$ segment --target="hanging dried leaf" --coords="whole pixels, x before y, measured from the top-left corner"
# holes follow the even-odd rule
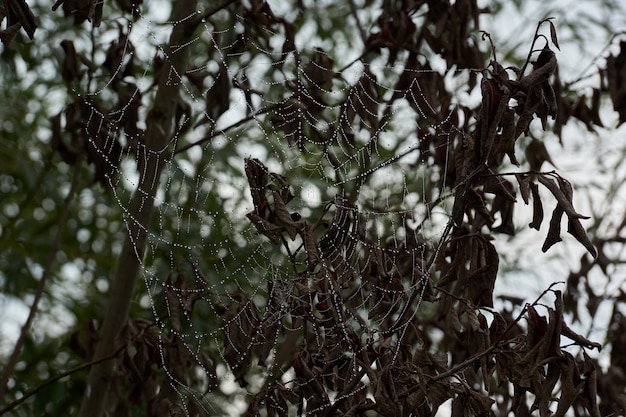
[[[264,215],[264,211],[261,207],[266,206],[265,189],[268,182],[268,170],[262,162],[254,158],[245,158],[245,172],[247,177],[254,206],[257,213]]]
[[[589,217],[583,215],[576,212],[572,204],[571,199],[571,194],[569,197],[564,193],[562,188],[546,175],[542,174],[537,176],[538,181],[548,188],[556,199],[559,207],[571,218],[580,219],[589,219]]]
[[[570,354],[566,352],[563,360],[559,363],[561,367],[561,371],[562,375],[560,380],[561,384],[561,391],[556,412],[552,415],[555,417],[564,417],[578,395],[580,389],[583,382],[580,377],[577,365],[574,359]]]
[[[281,240],[282,232],[283,228],[274,224],[263,218],[254,212],[246,213],[246,216],[252,223],[256,228],[258,232],[269,238],[272,243],[278,244]]]
[[[0,39],[4,45],[6,47],[5,48],[9,46],[19,31],[20,27],[21,29],[21,25],[19,22],[9,26],[4,30],[0,30]]]
[[[34,33],[37,27],[37,23],[34,15],[25,0],[4,0],[4,12],[7,17],[7,30],[18,24],[17,29],[21,26],[25,31],[31,40],[34,38]],[[7,47],[13,37],[8,35],[6,43],[3,36],[3,41]]]
[[[73,16],[74,20],[74,25],[77,26],[81,24],[87,20],[91,21],[94,27],[99,27],[101,23],[104,1],[89,0],[85,1],[81,0],[57,0],[51,9],[55,11],[61,4],[65,17]]]
[[[542,251],[545,252],[552,246],[556,243],[561,241],[560,233],[561,225],[560,226],[562,216],[564,213],[563,209],[558,205],[554,210],[551,218],[548,232],[546,238],[542,247]]]
[[[608,57],[606,65],[606,73],[610,96],[613,103],[613,108],[619,115],[619,124],[626,122],[626,41],[620,41],[620,52],[618,56],[611,55]]]
[[[553,20],[548,20],[549,25],[550,29],[550,34],[552,42],[557,49],[560,50],[560,48],[558,42],[556,29],[554,23],[551,21]]]
[[[62,77],[67,83],[71,83],[75,80],[81,79],[80,78],[85,71],[79,71],[78,66],[79,59],[78,61],[77,54],[73,42],[70,40],[64,40],[60,43],[65,53],[65,57],[62,65],[61,72]]]
[[[532,139],[530,143],[527,146],[525,151],[527,160],[528,160],[530,167],[530,171],[539,172],[544,162],[548,162],[552,165],[555,166],[551,158],[543,141]]]
[[[597,251],[596,249],[590,240],[586,232],[579,219],[573,218],[569,218],[568,225],[568,233],[575,237],[589,252],[595,259],[597,256]]]
[[[475,306],[488,307],[493,307],[493,292],[498,270],[499,260],[499,256],[493,244],[482,236],[477,236],[472,239],[473,249],[470,274],[467,286],[465,288],[467,297]]]
[[[273,213],[278,220],[282,223],[282,225],[291,239],[294,240],[303,226],[303,221],[296,222],[292,218],[292,216],[289,212],[284,201],[278,191],[274,190],[272,191],[273,201]]]
[[[529,226],[530,227],[539,230],[544,216],[543,208],[541,200],[538,189],[538,185],[535,183],[530,183],[529,186],[532,194],[533,204],[533,219]]]
[[[231,78],[229,74],[228,69],[223,61],[220,61],[218,71],[214,76],[213,83],[206,93],[206,118],[205,123],[208,122],[214,124],[230,107]]]
[[[303,239],[305,249],[307,256],[307,268],[310,272],[314,271],[319,263],[320,258],[319,249],[310,224],[305,224],[301,234]]]
[[[530,176],[523,174],[517,174],[516,172],[515,176],[520,188],[520,193],[523,200],[526,205],[530,204],[529,203],[530,195]]]

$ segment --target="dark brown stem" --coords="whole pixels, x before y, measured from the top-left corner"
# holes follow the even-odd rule
[[[271,105],[258,110],[257,112],[242,119],[230,125],[225,128],[218,131],[212,128],[210,134],[194,142],[176,149],[174,154],[178,154],[186,151],[193,147],[198,146],[210,141],[216,137],[220,135],[224,135],[229,131],[257,118],[257,117],[261,115],[269,112],[279,107],[280,103],[276,103],[278,104]]]
[[[522,78],[523,78],[525,70],[530,62],[532,55],[535,50],[534,51],[535,44],[537,40],[539,37],[539,30],[542,24],[550,20],[550,18],[546,18],[548,19],[541,20],[537,25],[532,44],[531,45],[528,53],[527,58],[521,70],[518,75],[518,82]]]

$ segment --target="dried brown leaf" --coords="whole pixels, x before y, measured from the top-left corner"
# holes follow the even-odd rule
[[[530,227],[539,230],[544,216],[543,208],[537,185],[536,183],[530,183],[529,187],[532,194],[533,202],[533,219],[529,226]]]
[[[9,46],[19,31],[20,27],[21,29],[21,23],[17,22],[3,30],[0,30],[0,39],[4,45],[6,47],[5,48]]]
[[[600,343],[592,341],[581,335],[573,330],[568,326],[564,322],[562,329],[562,335],[567,337],[572,340],[577,344],[588,349],[592,349],[596,348],[599,352],[603,346]]]
[[[534,139],[533,138],[526,148],[525,153],[530,166],[530,171],[540,171],[542,166],[544,162],[548,162],[554,166],[554,164],[548,152],[544,142]]]
[[[499,263],[499,257],[494,245],[482,236],[473,237],[472,260],[470,264],[470,275],[468,284],[465,289],[468,298],[474,305],[484,307],[493,307],[493,291],[497,275]]]
[[[303,226],[303,221],[294,221],[286,206],[286,205],[278,191],[272,190],[274,209],[274,214],[281,223],[287,233],[292,240],[294,240]]]
[[[246,216],[252,223],[256,227],[257,231],[270,239],[274,243],[280,243],[283,228],[274,224],[263,218],[253,211],[254,212],[249,212]]]
[[[575,237],[589,252],[594,258],[597,258],[597,251],[595,247],[589,238],[586,232],[579,219],[573,218],[569,218],[568,223],[568,233]]]
[[[206,120],[211,123],[215,123],[230,107],[230,103],[231,79],[227,68],[224,62],[219,62],[219,68],[217,73],[213,76],[214,78],[213,83],[206,93]]]
[[[561,224],[560,226],[562,216],[564,212],[561,206],[557,205],[553,211],[552,216],[550,222],[549,229],[546,238],[542,247],[542,251],[545,252],[552,246],[562,240],[560,236]]]
[[[563,188],[568,182],[559,181],[558,186],[554,180],[550,179],[547,174],[539,174],[537,177],[539,182],[548,188],[556,199],[559,207],[567,214],[569,218],[580,219],[589,219],[589,217],[576,212],[571,201],[571,197],[567,188]]]
[[[530,176],[523,174],[517,174],[516,172],[515,176],[520,188],[520,193],[524,202],[526,205],[529,203],[530,195]]]
[[[319,263],[320,259],[320,255],[318,246],[310,224],[306,223],[303,228],[301,233],[304,245],[305,250],[307,255],[307,269],[310,271],[314,271]]]
[[[620,41],[620,52],[618,56],[610,55],[607,60],[606,68],[608,87],[614,110],[619,113],[619,120],[620,124],[626,121],[626,41]]]
[[[561,386],[561,390],[557,409],[553,416],[554,417],[564,417],[577,397],[582,383],[575,360],[569,353],[565,353],[564,359],[559,362],[562,375],[560,380]]]
[[[255,209],[259,214],[263,214],[260,208],[267,204],[265,195],[265,191],[268,181],[268,171],[266,166],[262,162],[257,159],[245,158],[245,171],[248,181],[253,202]]]
[[[18,22],[25,31],[31,40],[34,38],[34,33],[37,27],[37,23],[34,15],[25,0],[5,0],[4,3],[5,10],[8,20],[7,28],[10,28]]]
[[[548,21],[550,28],[550,34],[552,42],[557,49],[560,50],[560,48],[558,42],[556,29],[554,23],[551,21],[553,20],[548,20]]]
[[[584,363],[585,385],[581,394],[583,404],[584,404],[591,417],[600,417],[601,415],[598,402],[598,389],[597,385],[598,381],[598,373],[594,361],[583,350]]]

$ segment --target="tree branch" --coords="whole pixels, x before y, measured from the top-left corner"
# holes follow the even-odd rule
[[[134,292],[147,242],[147,232],[150,226],[155,197],[160,184],[160,178],[163,167],[173,157],[174,151],[171,140],[173,136],[173,121],[179,98],[180,80],[186,69],[190,48],[184,46],[191,42],[195,28],[192,17],[196,14],[198,0],[181,0],[174,3],[171,20],[175,24],[167,47],[162,48],[166,55],[166,66],[161,73],[153,106],[148,117],[145,138],[145,162],[137,188],[132,198],[125,223],[127,233],[119,259],[118,267],[112,284],[109,302],[100,330],[100,340],[96,348],[95,357],[107,357],[113,352],[115,339],[127,321]],[[80,417],[98,417],[102,415],[114,370],[114,361],[106,361],[91,367],[85,394],[79,414]]]
[[[112,359],[120,353],[126,346],[123,345],[108,356],[100,358],[84,363],[50,378],[36,387],[28,391],[21,397],[13,401],[0,410],[0,415],[10,411],[25,402],[29,398],[35,395],[50,385],[59,380],[105,361]]]
[[[35,316],[48,279],[50,277],[53,264],[60,247],[61,238],[67,222],[69,213],[69,208],[73,199],[80,176],[80,164],[77,164],[75,168],[70,189],[64,200],[63,209],[58,223],[58,227],[54,241],[41,278],[37,287],[31,307],[26,321],[22,327],[20,334],[4,370],[0,382],[0,398],[4,398],[6,393],[8,380],[12,374]]]

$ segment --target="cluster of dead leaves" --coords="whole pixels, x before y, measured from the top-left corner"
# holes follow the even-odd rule
[[[65,54],[61,67],[61,76],[66,83],[74,88],[97,76],[111,77],[107,86],[118,98],[113,106],[106,106],[94,96],[84,95],[79,96],[62,111],[51,119],[53,135],[52,140],[52,148],[59,153],[64,162],[73,165],[82,159],[95,166],[95,180],[105,185],[115,175],[124,149],[121,139],[122,134],[125,139],[127,151],[139,152],[144,131],[139,128],[140,110],[143,94],[132,80],[135,76],[134,47],[128,38],[128,34],[120,26],[118,39],[112,41],[107,50],[104,61],[100,63],[92,62],[84,53],[78,52],[71,39],[60,42]]]
[[[287,239],[301,239],[305,268],[296,271],[299,278],[289,298],[304,330],[310,324],[316,337],[306,331],[290,362],[297,377],[294,385],[271,384],[255,399],[250,409],[257,413],[263,403],[278,405],[271,413],[286,415],[290,403],[312,415],[331,415],[338,412],[362,416],[368,409],[391,415],[432,415],[446,399],[453,397],[453,416],[490,415],[493,405],[522,413],[536,408],[544,416],[555,401],[560,416],[578,400],[593,415],[597,415],[593,362],[586,355],[582,365],[561,347],[562,334],[584,348],[599,347],[565,326],[560,293],[548,319],[539,316],[535,304],[527,308],[528,330],[517,325],[522,316],[515,319],[495,313],[491,325],[479,308],[493,307],[493,293],[500,257],[487,232],[514,234],[513,213],[517,192],[513,183],[497,173],[505,158],[519,167],[515,151],[517,139],[530,133],[531,122],[538,119],[545,130],[549,129],[548,118],[557,119],[559,99],[555,86],[556,56],[548,45],[535,53],[535,60],[526,62],[532,69],[505,69],[495,59],[481,85],[483,99],[479,110],[463,109],[465,124],[469,115],[477,115],[472,135],[459,135],[458,117],[450,110],[450,96],[440,75],[419,62],[412,48],[419,46],[418,29],[405,11],[391,9],[378,20],[381,30],[368,39],[369,49],[389,48],[392,63],[397,59],[393,51],[409,50],[405,68],[388,103],[407,98],[419,119],[435,123],[439,132],[424,132],[420,150],[435,156],[427,160],[452,173],[453,182],[445,184],[455,189],[451,231],[436,254],[434,266],[440,277],[435,288],[431,288],[422,250],[419,262],[405,264],[402,257],[422,246],[409,240],[394,248],[375,244],[354,205],[333,203],[313,225],[286,206],[293,197],[285,176],[269,172],[259,160],[246,160],[246,172],[255,209],[247,215],[259,233],[275,244],[287,246]],[[531,171],[516,176],[521,196],[526,205],[533,199],[533,228],[539,229],[543,219],[543,206],[539,192],[539,183],[557,200],[543,250],[560,240],[560,222],[564,213],[568,218],[568,231],[596,257],[596,250],[579,221],[585,217],[574,210],[571,185],[558,175],[538,172],[543,164],[552,161],[543,143],[533,139],[526,152]],[[333,64],[322,50],[316,50],[301,80],[272,118],[275,127],[298,144],[306,140],[328,146],[329,140],[310,130],[311,120],[323,119],[325,92],[334,76]],[[366,69],[345,97],[332,139],[342,137],[349,146],[354,129],[366,129],[374,137],[389,115],[379,114],[380,98],[376,77]],[[424,361],[425,351],[406,347],[432,343],[418,330],[430,323],[442,329],[454,354],[453,366],[437,360]],[[445,12],[442,26],[463,20],[465,26],[480,11],[469,2],[456,2],[454,11]],[[438,45],[436,36],[424,36],[452,65],[475,64],[478,54],[464,57]],[[438,140],[458,140],[453,157],[437,156]],[[423,302],[437,303],[435,321],[421,320],[418,308]],[[237,329],[228,327],[227,340],[238,340],[231,332],[239,330],[241,350],[253,332],[238,322]],[[485,391],[451,380],[452,375],[481,381]],[[514,387],[512,394],[495,394],[493,385]],[[468,49],[460,39],[464,29],[454,31],[458,51]],[[360,332],[370,334],[374,328],[382,337],[363,342]],[[535,403],[529,410],[526,392],[535,394]],[[368,319],[359,316],[358,307],[367,305]],[[553,42],[558,48],[554,26],[549,19]],[[328,390],[340,394],[333,403]],[[361,381],[366,374],[372,385],[368,387]],[[325,218],[332,205],[334,213],[330,219]]]
[[[111,412],[122,415],[144,405],[146,415],[153,417],[163,417],[182,414],[184,410],[191,415],[207,417],[211,414],[207,407],[194,399],[181,397],[179,389],[181,384],[191,389],[209,391],[218,387],[217,364],[222,361],[210,350],[195,352],[190,349],[189,337],[185,332],[196,303],[207,294],[207,283],[195,264],[191,266],[190,274],[195,278],[187,280],[187,275],[180,270],[171,274],[163,284],[163,291],[159,291],[154,300],[156,304],[167,308],[169,314],[161,319],[154,321],[143,319],[133,319],[128,322],[116,340],[116,372],[113,377],[111,393],[108,398],[107,407]],[[200,375],[198,369],[203,370]]]
[[[547,316],[540,315],[535,305],[526,305],[526,312],[527,329],[524,335],[500,344],[493,357],[497,384],[501,385],[505,382],[511,382],[517,395],[512,399],[510,404],[499,404],[503,412],[508,407],[518,415],[529,415],[537,410],[540,416],[565,416],[575,402],[586,410],[586,415],[600,416],[596,387],[598,367],[584,351],[582,360],[577,359],[561,347],[563,336],[571,340],[574,344],[586,349],[601,349],[600,344],[590,341],[567,326],[563,317],[563,299],[560,291],[555,291],[555,309],[547,308]],[[534,398],[532,405],[528,408],[527,393],[532,394]],[[554,402],[558,403],[556,411],[551,410],[551,406]],[[558,382],[560,395],[554,395]],[[495,320],[494,323],[505,321]]]
[[[74,165],[81,161],[87,161],[95,166],[94,179],[107,188],[109,183],[115,174],[122,154],[122,146],[115,136],[111,135],[105,114],[101,109],[97,101],[86,97],[80,97],[63,111],[52,118],[52,149],[56,151],[67,164]],[[67,134],[69,140],[64,139]]]
[[[0,30],[0,39],[6,48],[9,46],[22,27],[32,41],[37,26],[37,21],[32,11],[25,0],[4,0],[4,8],[0,8],[0,24],[6,18],[7,23],[5,29]]]
[[[78,26],[87,21],[91,22],[94,27],[99,27],[102,22],[103,9],[105,2],[97,0],[57,0],[52,7],[52,11],[56,11],[61,6],[65,17],[72,17],[74,25]],[[140,16],[140,10],[143,0],[115,0],[115,2],[122,12],[130,14],[136,19]]]
[[[257,355],[259,364],[264,363],[272,342],[281,347],[281,338],[288,334],[300,342],[295,346],[290,346],[273,372],[293,368],[296,378],[289,383],[280,382],[276,374],[250,404],[249,411],[255,415],[264,407],[276,415],[286,416],[292,406],[312,415],[363,415],[368,409],[391,415],[433,415],[441,404],[452,397],[453,416],[489,416],[494,406],[524,415],[538,409],[541,415],[548,415],[551,404],[557,403],[557,415],[563,415],[575,402],[585,407],[591,415],[599,415],[595,391],[596,364],[587,356],[580,363],[562,347],[561,337],[565,336],[584,349],[601,348],[572,330],[563,321],[563,302],[560,292],[556,292],[555,309],[547,308],[548,317],[538,314],[537,303],[526,306],[527,330],[518,324],[522,316],[514,318],[494,312],[491,324],[477,306],[491,307],[498,262],[497,250],[486,236],[467,234],[453,236],[436,263],[443,277],[438,283],[439,298],[426,297],[421,300],[437,303],[438,319],[430,324],[440,327],[452,341],[453,363],[464,364],[452,372],[445,361],[413,346],[423,344],[419,328],[428,325],[412,312],[407,327],[394,327],[393,314],[399,312],[408,292],[403,281],[409,272],[400,268],[401,260],[386,248],[362,249],[375,247],[359,224],[358,212],[353,208],[337,206],[331,221],[317,222],[326,224],[326,232],[318,238],[302,231],[307,222],[286,209],[286,203],[293,198],[285,177],[272,173],[258,160],[247,160],[246,169],[255,210],[248,215],[260,233],[276,244],[299,237],[307,240],[306,266],[288,297],[290,317],[298,317],[292,327],[281,327],[275,319],[266,323],[249,299],[233,293],[236,304],[218,309],[224,321],[224,355],[240,382],[251,365],[251,355]],[[379,325],[380,338],[364,340],[358,333]],[[485,392],[454,380],[452,375],[464,375],[463,379],[484,385]],[[358,318],[356,307],[364,304],[369,299],[367,323]],[[502,396],[486,394],[511,384],[514,394]],[[408,242],[403,249],[419,247],[420,241]],[[393,343],[393,334],[403,332],[399,344]],[[340,393],[339,400],[331,401],[330,392]],[[534,404],[530,405],[526,393],[534,394]],[[409,267],[414,273],[422,268],[414,264]],[[363,382],[364,375],[370,380],[370,386]],[[299,328],[305,331],[296,337]]]

